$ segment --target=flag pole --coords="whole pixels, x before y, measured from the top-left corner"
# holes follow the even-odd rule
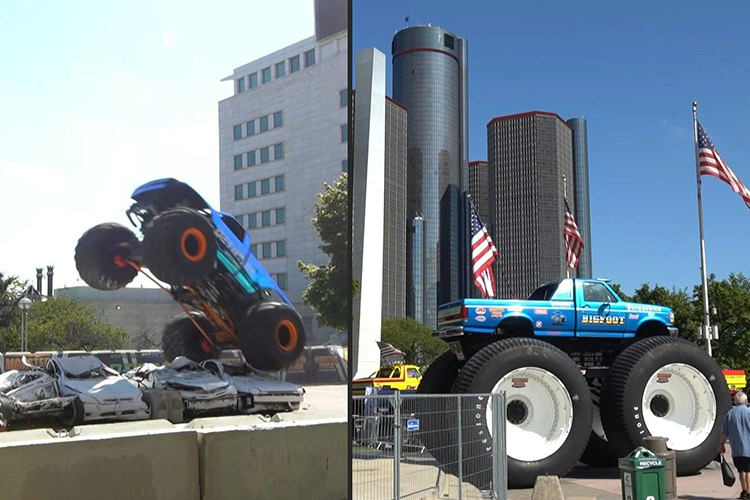
[[[701,188],[700,167],[698,147],[698,135],[697,116],[696,112],[697,108],[697,101],[693,101],[692,106],[694,133],[694,142],[696,165],[697,195],[698,207],[700,244],[701,258],[702,287],[704,315],[704,319],[701,331],[706,340],[707,355],[712,356],[710,317],[709,310],[708,291],[706,267],[705,246],[704,240],[703,223]]]
[[[564,204],[566,199],[567,193],[567,180],[565,175],[562,175],[563,182],[564,200]],[[570,268],[567,263],[567,259],[566,261],[566,278],[570,278]],[[565,226],[563,234],[564,239],[565,241]]]

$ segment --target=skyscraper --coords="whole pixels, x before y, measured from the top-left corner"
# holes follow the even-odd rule
[[[578,276],[592,278],[593,274],[591,229],[589,192],[587,136],[587,121],[582,117],[576,117],[567,121],[572,131],[575,198],[575,219],[584,242],[584,248],[580,257],[580,262],[577,269]]]
[[[333,330],[316,325],[313,311],[302,302],[302,294],[309,283],[297,268],[297,261],[325,264],[329,258],[319,249],[320,241],[311,222],[317,194],[324,190],[323,182],[333,183],[346,167],[348,150],[347,106],[348,96],[348,73],[347,32],[345,0],[316,0],[316,35],[308,38],[237,68],[224,80],[234,82],[234,94],[219,102],[220,178],[220,208],[234,215],[250,234],[253,251],[299,310],[311,343],[326,341]]]
[[[488,174],[488,161],[473,161],[469,163],[468,173],[469,175],[469,187],[468,191],[472,201],[476,208],[480,217],[486,225],[489,221],[489,197]]]
[[[563,233],[564,220],[563,187],[563,176],[567,177],[567,198],[570,205],[575,207],[575,195],[573,190],[572,133],[567,123],[554,113],[534,111],[495,118],[488,123],[488,176],[490,206],[488,226],[499,253],[496,275],[499,296],[506,298],[521,298],[526,296],[541,283],[566,276],[566,252]]]
[[[422,288],[422,297],[408,297],[409,316],[420,318],[420,312],[413,309],[422,301],[421,319],[428,326],[436,326],[438,303],[462,298],[466,289],[468,262],[466,255],[468,238],[463,194],[468,187],[467,110],[467,45],[465,40],[446,30],[428,25],[405,28],[394,35],[392,43],[393,78],[393,97],[408,109],[407,161],[408,175],[407,216],[411,222],[411,229],[408,233],[409,262],[407,280],[411,294]],[[420,276],[414,265],[422,262],[422,284],[412,283]],[[418,234],[423,234],[423,241],[414,241]]]

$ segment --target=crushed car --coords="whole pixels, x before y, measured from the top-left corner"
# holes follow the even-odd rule
[[[185,412],[190,415],[196,415],[209,412],[236,412],[240,406],[237,389],[192,360],[182,356],[175,358],[169,365],[161,366],[148,363],[128,372],[124,376],[134,386],[142,390],[154,389],[168,391],[178,391],[182,399]]]
[[[298,410],[303,400],[305,390],[296,384],[279,380],[253,370],[251,366],[243,361],[235,362],[224,360],[207,360],[200,364],[210,372],[233,386],[238,392],[240,406],[239,410],[245,413],[270,413],[292,411]]]
[[[48,361],[45,369],[33,366],[24,361],[25,370],[11,370],[0,375],[0,426],[6,427],[10,421],[41,417],[57,417],[64,426],[74,426],[82,423],[109,420],[140,420],[149,418],[149,406],[142,400],[141,392],[118,373],[105,365],[96,356],[85,355],[72,357],[54,358]]]

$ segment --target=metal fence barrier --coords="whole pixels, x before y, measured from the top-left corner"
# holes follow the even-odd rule
[[[387,500],[433,498],[464,500],[485,498],[505,499],[507,491],[507,461],[505,445],[505,393],[489,394],[402,394],[398,391],[387,394],[374,392],[363,396],[353,396],[352,479],[354,500]]]

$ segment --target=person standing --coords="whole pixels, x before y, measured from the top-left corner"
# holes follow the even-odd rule
[[[738,391],[734,397],[735,407],[730,410],[725,417],[719,438],[720,450],[722,454],[726,452],[725,444],[728,437],[730,443],[733,462],[738,472],[742,489],[740,500],[750,500],[750,408],[747,404],[748,398],[744,392]]]

